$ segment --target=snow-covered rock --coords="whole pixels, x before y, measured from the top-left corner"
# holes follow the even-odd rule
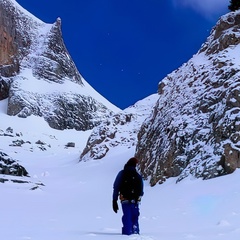
[[[17,161],[11,158],[5,153],[0,151],[0,175],[2,174],[6,175],[21,176],[27,176],[28,174],[28,173],[24,167],[20,165]],[[0,181],[1,183],[1,179],[0,177]]]
[[[133,105],[118,113],[114,115],[105,121],[104,121],[98,126],[94,128],[80,157],[80,161],[86,161],[90,159],[100,159],[104,157],[110,149],[112,149],[117,146],[122,146],[128,148],[135,148],[137,141],[137,135],[142,124],[146,117],[150,115],[152,109],[158,98],[158,94],[153,94],[144,99],[139,101]]]
[[[160,97],[151,115],[144,123],[138,136],[139,140],[136,150],[136,156],[141,160],[140,169],[145,178],[149,178],[151,185],[164,182],[167,177],[179,176],[177,182],[190,175],[207,179],[230,173],[240,166],[240,65],[239,61],[240,49],[240,33],[239,29],[240,17],[240,11],[235,11],[222,16],[213,29],[210,35],[197,54],[192,57],[189,61],[163,79],[159,84],[159,89]]]
[[[78,71],[63,42],[61,30],[61,20],[58,18],[54,24],[47,24],[38,19],[21,7],[16,1],[10,0],[0,1],[0,67],[0,100],[9,97],[7,114],[26,118],[31,115],[41,116],[47,121],[52,128],[61,129],[68,129],[86,130],[91,129],[97,125],[109,115],[119,111],[119,109],[110,103],[90,86],[83,78]],[[9,92],[6,95],[6,88]]]

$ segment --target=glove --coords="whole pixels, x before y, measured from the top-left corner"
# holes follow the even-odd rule
[[[117,200],[113,200],[112,204],[113,210],[116,214],[118,210],[119,210]]]

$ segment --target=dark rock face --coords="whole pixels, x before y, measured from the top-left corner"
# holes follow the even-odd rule
[[[53,24],[46,24],[25,11],[16,2],[9,0],[0,1],[0,77],[0,100],[8,97],[8,105],[7,114],[22,117],[26,117],[33,115],[43,117],[51,127],[58,129],[64,129],[71,128],[79,130],[86,130],[91,129],[97,125],[109,115],[113,113],[110,109],[100,102],[90,93],[88,93],[88,86],[78,71],[63,42],[61,30],[61,20],[59,19]]]
[[[0,100],[2,100],[8,98],[9,94],[9,87],[10,87],[9,83],[3,80],[0,80]]]
[[[102,104],[98,102],[94,99],[90,97],[86,97],[79,95],[74,96],[73,100],[70,102],[68,102],[68,96],[62,95],[60,99],[60,97],[55,100],[55,104],[56,108],[53,113],[54,114],[48,115],[47,112],[45,118],[50,127],[61,130],[66,129],[74,129],[83,131],[87,129],[91,129],[95,126],[99,125],[101,121],[105,118],[104,114],[110,113],[108,109]]]
[[[13,26],[14,24],[13,19],[8,17],[10,13],[11,10],[8,8],[4,9],[6,8],[1,3],[0,6],[0,14],[1,12],[0,19],[0,47],[1,51],[0,52],[0,66],[1,64],[0,72],[1,70],[1,75],[6,76],[11,76],[11,70],[9,73],[9,64],[13,70],[14,69],[15,61],[14,57],[13,56],[17,54],[17,47],[14,41],[15,36],[15,32]]]
[[[236,57],[240,54],[240,49],[238,45],[240,37],[239,29],[240,15],[239,11],[223,16],[212,31],[210,36],[197,54],[185,64],[177,70],[168,75],[159,85],[159,91],[160,97],[150,118],[143,123],[138,136],[138,143],[136,149],[136,157],[140,159],[140,169],[144,177],[150,179],[151,186],[163,182],[170,177],[177,177],[178,181],[190,176],[207,179],[231,173],[236,169],[240,167],[240,68]]]
[[[234,15],[230,13],[230,14],[226,15],[220,19],[216,26],[213,28],[212,33],[210,37],[208,43],[207,41],[201,49],[200,52],[202,52],[206,51],[206,55],[212,54],[215,53],[215,54],[220,52],[232,45],[236,45],[240,43],[240,40],[238,35],[240,20],[240,16],[235,14]]]
[[[17,176],[28,176],[28,173],[24,167],[20,165],[15,161],[12,159],[6,154],[2,152],[0,152],[0,174],[10,175]]]
[[[20,62],[24,55],[26,55],[28,49],[31,43],[31,38],[30,33],[33,31],[28,31],[30,26],[29,26],[32,22],[24,16],[20,17],[20,13],[14,6],[11,1],[6,0],[0,2],[0,63],[1,67],[0,68],[0,72],[1,76],[8,77],[14,76],[18,71],[19,73],[19,68]],[[29,23],[26,25],[24,24]]]

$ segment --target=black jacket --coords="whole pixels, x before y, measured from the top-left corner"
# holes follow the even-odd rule
[[[131,166],[125,165],[123,170],[120,171],[116,177],[116,178],[113,185],[113,200],[117,200],[120,193],[120,189],[123,177],[124,171],[135,171],[136,173],[136,170],[134,166]],[[141,190],[140,192],[140,196],[139,197],[143,196],[144,192],[143,191],[143,180],[140,174],[138,172],[137,175],[139,177],[140,181],[140,186],[139,186]],[[130,198],[129,200],[131,200]]]

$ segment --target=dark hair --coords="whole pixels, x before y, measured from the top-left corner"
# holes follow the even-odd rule
[[[136,167],[137,162],[138,164],[138,159],[134,157],[130,158],[126,164],[127,166],[131,166]]]

